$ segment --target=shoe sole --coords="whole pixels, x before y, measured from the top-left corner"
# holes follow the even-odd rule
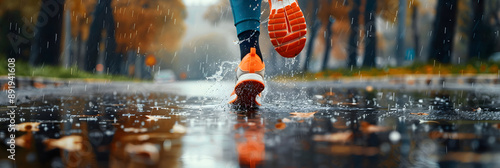
[[[256,100],[256,97],[264,90],[265,86],[263,82],[263,80],[261,76],[256,74],[245,74],[240,77],[240,79],[235,87],[235,94],[237,95],[236,99],[229,103],[236,107],[234,108],[244,109],[248,109],[256,107],[260,105]]]
[[[304,16],[296,0],[269,0],[271,11],[269,18],[268,29],[270,38],[273,45],[278,53],[282,56],[288,58],[292,58],[296,56],[301,52],[305,45],[306,41],[307,28]]]

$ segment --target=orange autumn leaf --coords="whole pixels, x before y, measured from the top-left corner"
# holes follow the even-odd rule
[[[353,135],[351,131],[348,131],[344,132],[340,132],[328,134],[322,135],[315,135],[313,138],[314,141],[332,142],[345,142],[351,139]]]
[[[40,89],[44,88],[47,86],[45,84],[38,82],[34,82],[33,85],[35,88]]]
[[[163,116],[159,115],[146,115],[145,117],[147,118],[146,121],[152,121],[150,120],[156,121],[160,119],[170,119],[170,117]]]
[[[317,113],[317,111],[315,112],[305,113],[295,112],[289,113],[293,116],[291,117],[304,118],[308,118],[313,117],[315,113]]]
[[[9,87],[8,83],[5,83],[2,87],[2,91],[5,91],[9,89]]]
[[[25,132],[34,131],[39,131],[38,125],[39,127],[40,123],[36,122],[25,122],[23,123],[18,124],[15,126],[17,131]]]
[[[59,139],[48,139],[43,142],[47,147],[46,150],[50,150],[56,148],[57,148],[72,152],[75,151],[81,151],[83,148],[83,143],[82,145],[83,140],[82,136],[76,135],[68,135],[70,136],[65,136]]]
[[[33,135],[30,131],[29,133],[16,138],[15,139],[15,144],[18,146],[28,149],[30,149],[32,145],[31,145],[33,141]]]
[[[281,122],[288,123],[293,122],[293,121],[287,118],[285,118],[281,120]]]
[[[282,130],[286,128],[286,124],[282,122],[278,122],[280,123],[275,124],[275,128],[279,130]]]
[[[468,133],[450,132],[445,132],[433,131],[429,133],[429,137],[432,139],[439,139],[437,138],[444,139],[449,139],[462,140],[471,139],[475,139],[479,138],[479,136],[473,133]]]
[[[420,112],[421,113],[409,113],[412,115],[420,115],[418,116],[423,115],[430,115],[428,113],[424,113]]]
[[[369,133],[382,132],[390,130],[386,127],[379,126],[375,125],[373,125],[365,121],[362,121],[361,124],[361,128],[360,128],[363,133]]]

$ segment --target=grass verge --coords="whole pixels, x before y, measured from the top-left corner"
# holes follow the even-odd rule
[[[97,74],[79,70],[76,66],[66,68],[61,66],[46,66],[48,65],[36,67],[30,66],[27,62],[21,61],[16,60],[15,65],[16,71],[15,73],[16,77],[48,77],[64,79],[103,79],[115,81],[131,81],[136,79],[128,77],[119,75]],[[0,55],[0,76],[4,76],[8,74],[7,64],[8,65],[6,57]]]
[[[402,67],[371,68],[354,68],[353,70],[345,68],[341,68],[333,70],[328,70],[316,72],[306,72],[293,75],[293,77],[289,76],[281,76],[277,77],[277,80],[307,80],[305,81],[314,80],[334,80],[347,77],[369,77],[392,76],[415,75],[440,75],[444,76],[463,75],[469,75],[467,76],[486,74],[494,74],[499,75],[500,73],[499,67],[500,63],[496,62],[480,61],[472,61],[467,64],[452,65],[450,64],[431,64],[415,63],[411,65]]]

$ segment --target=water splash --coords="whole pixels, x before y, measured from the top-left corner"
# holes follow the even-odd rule
[[[222,79],[226,76],[226,74],[229,72],[237,66],[239,62],[235,61],[223,61],[219,67],[219,69],[211,76],[205,78],[208,80],[214,80],[218,82],[223,80]]]

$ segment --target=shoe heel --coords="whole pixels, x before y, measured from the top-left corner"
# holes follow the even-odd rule
[[[262,76],[261,76],[257,74],[245,74],[241,76],[240,76],[235,88],[235,93],[237,96],[235,100],[229,103],[238,106],[242,108],[251,108],[260,105],[256,100],[256,97],[263,91],[265,87]]]

